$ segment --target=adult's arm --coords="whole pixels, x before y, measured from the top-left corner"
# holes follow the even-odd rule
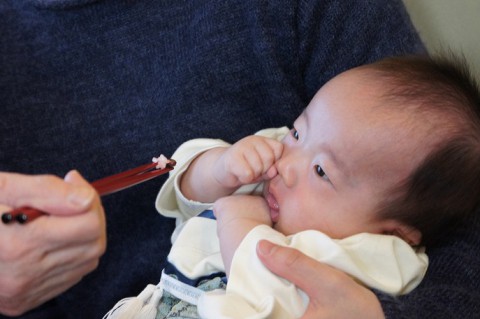
[[[88,273],[97,267],[99,260],[105,249],[106,243],[104,213],[98,196],[95,191],[76,171],[71,171],[63,180],[53,176],[31,176],[9,173],[0,173],[0,211],[5,212],[15,207],[28,206],[37,208],[50,214],[23,225],[16,223],[0,224],[0,313],[7,315],[19,315],[47,301],[63,292],[78,282]]]

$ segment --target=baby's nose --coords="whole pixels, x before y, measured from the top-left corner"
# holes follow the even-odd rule
[[[282,179],[286,186],[291,187],[295,185],[297,181],[299,172],[297,171],[300,169],[299,165],[301,165],[296,157],[291,154],[286,154],[284,153],[282,157],[275,163],[277,170],[278,174]]]

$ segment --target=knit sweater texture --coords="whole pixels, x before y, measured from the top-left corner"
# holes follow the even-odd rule
[[[218,138],[232,142],[264,127],[278,127],[292,123],[320,86],[335,75],[347,69],[391,55],[422,51],[423,47],[411,24],[400,0],[339,1],[327,0],[271,0],[188,1],[182,0],[5,0],[0,2],[0,170],[27,173],[49,173],[62,176],[71,169],[78,169],[89,181],[145,163],[158,154],[170,154],[183,142],[196,137]],[[97,269],[72,288],[44,306],[25,314],[22,318],[100,318],[120,297],[138,294],[146,283],[158,281],[163,264],[170,247],[169,239],[174,227],[173,221],[157,215],[153,203],[164,177],[107,197],[103,201],[107,216],[108,248]],[[477,218],[440,246],[429,251],[431,266],[422,285],[406,297],[394,298],[378,294],[387,318],[471,318],[478,316],[480,301],[479,222]]]

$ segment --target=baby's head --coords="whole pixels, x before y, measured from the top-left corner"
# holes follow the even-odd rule
[[[478,89],[463,69],[445,61],[435,61],[425,57],[402,57],[388,59],[342,73],[323,86],[300,117],[296,120],[291,134],[284,139],[284,151],[280,160],[276,164],[278,175],[267,183],[265,190],[275,228],[284,233],[289,234],[308,229],[317,229],[335,238],[342,238],[361,232],[396,234],[412,244],[431,244],[449,227],[475,210],[480,198],[480,101]]]
[[[392,188],[385,191],[386,198],[379,207],[378,216],[382,218],[399,220],[418,229],[423,237],[422,243],[429,245],[435,243],[457,224],[476,211],[480,203],[480,94],[478,85],[468,71],[466,64],[458,59],[414,57],[402,57],[383,60],[370,66],[374,75],[384,82],[387,89],[383,94],[385,100],[391,108],[403,108],[412,115],[412,127],[420,125],[426,134],[418,150],[423,155],[409,175]]]

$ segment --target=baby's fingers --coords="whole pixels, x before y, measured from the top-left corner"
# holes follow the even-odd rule
[[[258,162],[256,171],[257,173],[257,177],[266,174],[274,165],[276,161],[280,158],[283,151],[283,145],[281,142],[271,139],[265,138],[255,145],[255,150],[258,155],[258,160],[255,160]]]
[[[248,174],[245,174],[245,179],[241,182],[246,183],[258,182],[264,179],[272,178],[271,174],[276,171],[274,164],[280,156],[283,148],[282,144],[273,140],[265,139],[256,145],[250,152],[244,154],[244,160],[247,164],[248,168]]]
[[[263,180],[267,174],[269,172],[281,155],[283,150],[283,146],[281,142],[268,138],[257,136],[249,136],[233,145],[231,150],[225,158],[226,167],[228,168],[225,170],[234,176],[240,185],[254,183]]]

